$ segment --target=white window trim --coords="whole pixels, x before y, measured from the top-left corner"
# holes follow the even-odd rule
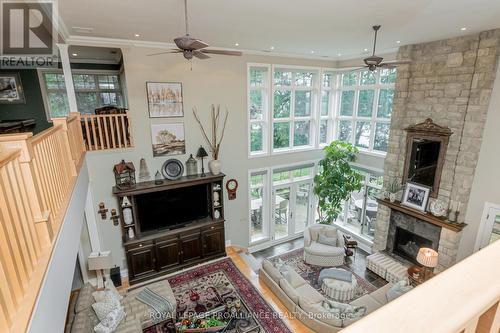
[[[270,168],[261,168],[255,169],[248,170],[248,191],[247,195],[248,199],[248,237],[249,245],[252,246],[270,241],[270,237],[269,233],[270,229],[269,226],[271,213],[268,211],[270,207],[269,203],[270,203],[269,179],[271,175]],[[264,172],[265,176],[263,187],[262,212],[262,221],[263,231],[264,237],[255,241],[252,241],[251,232],[252,234],[252,227],[251,216],[252,212],[251,207],[251,197],[250,192],[252,188],[251,183],[251,178],[252,174],[258,174]]]
[[[48,89],[44,78],[44,74],[50,73],[59,74],[64,74],[62,69],[56,68],[38,68],[37,72],[42,98],[44,105],[45,114],[48,122],[52,123],[52,119],[49,112],[51,112],[48,100]],[[88,69],[90,70],[82,69],[72,69],[71,72],[72,75],[76,74],[107,75],[117,75],[119,78],[120,89],[119,89],[122,96],[124,107],[127,105],[123,83],[122,78],[122,72],[119,70],[104,70]],[[79,90],[76,92],[84,92],[87,90]],[[66,92],[66,89],[59,89],[62,91]],[[97,90],[88,90],[93,92]]]
[[[248,154],[248,158],[260,157],[265,156],[269,156],[269,139],[268,137],[271,130],[269,127],[270,99],[270,82],[272,74],[272,66],[268,64],[254,63],[247,63],[247,77],[246,81],[247,85],[247,105],[246,109],[247,117],[247,136]],[[250,117],[250,108],[251,104],[250,97],[250,90],[260,90],[264,92],[265,101],[263,98],[263,111],[262,120],[252,119]],[[262,124],[262,151],[252,152],[251,149],[251,124]],[[266,68],[267,70],[267,75],[264,86],[260,87],[252,87],[250,84],[250,70],[255,67]]]

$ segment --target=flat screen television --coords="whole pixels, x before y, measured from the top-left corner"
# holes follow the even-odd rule
[[[201,185],[191,186],[158,192],[148,193],[135,196],[136,209],[139,221],[139,227],[142,233],[163,229],[172,229],[181,227],[191,221],[204,218],[209,215],[208,196],[207,183]]]

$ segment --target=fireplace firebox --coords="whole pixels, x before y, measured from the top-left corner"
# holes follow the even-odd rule
[[[419,264],[416,260],[417,255],[420,248],[425,247],[433,248],[432,241],[426,238],[411,232],[399,227],[396,227],[396,232],[395,239],[393,247],[393,253],[394,253],[416,264]]]

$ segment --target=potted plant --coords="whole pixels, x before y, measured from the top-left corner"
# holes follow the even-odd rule
[[[403,189],[403,186],[399,184],[398,180],[397,179],[393,179],[393,180],[389,182],[387,189],[389,199],[391,203],[394,203],[396,201],[398,192]]]
[[[314,192],[318,197],[318,210],[320,223],[325,224],[331,224],[338,216],[342,210],[342,205],[344,201],[348,199],[353,191],[359,191],[362,186],[362,175],[351,167],[350,163],[355,161],[358,152],[357,148],[348,143],[340,141],[334,141],[324,148],[325,156],[319,163],[320,168],[319,172],[314,179]]]
[[[221,171],[221,163],[219,159],[220,155],[220,147],[222,140],[224,136],[226,125],[228,117],[228,112],[227,110],[223,121],[222,130],[219,130],[221,117],[220,116],[220,106],[215,107],[213,104],[211,107],[211,123],[212,133],[210,140],[199,118],[196,108],[193,109],[193,114],[201,129],[203,135],[205,139],[209,146],[210,151],[213,159],[208,163],[209,169],[213,175],[218,175]],[[220,133],[220,137],[218,137],[219,131]]]

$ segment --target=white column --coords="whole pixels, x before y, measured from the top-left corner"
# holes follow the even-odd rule
[[[72,74],[70,64],[68,51],[69,45],[67,44],[58,44],[57,45],[59,49],[60,59],[62,66],[64,76],[67,95],[69,106],[69,112],[78,112],[75,93],[74,88]]]

